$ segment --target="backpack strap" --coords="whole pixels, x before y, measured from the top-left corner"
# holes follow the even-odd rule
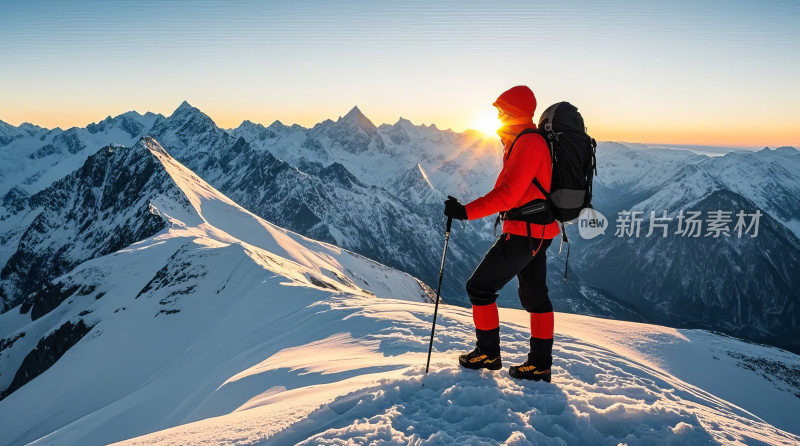
[[[552,162],[552,150],[549,143],[547,141],[547,137],[542,132],[537,129],[528,128],[519,133],[510,145],[506,158],[507,161],[510,157],[511,153],[515,144],[520,137],[527,134],[539,134],[544,140],[550,150],[551,154],[551,164]],[[548,203],[552,208],[554,205],[550,195],[542,186],[538,180],[538,179],[534,177],[533,182],[536,186],[544,195]]]
[[[518,134],[512,142],[510,147],[506,156],[506,160],[508,160],[515,144],[520,137],[527,134],[538,134],[544,138],[545,138],[543,134],[538,130],[537,129],[527,128]]]
[[[506,161],[510,156],[516,141],[522,136],[528,134],[539,134],[544,140],[551,152],[551,164],[552,162],[552,147],[551,149],[547,138],[543,132],[537,129],[528,128],[519,133],[512,142],[507,154]],[[536,177],[533,178],[533,183],[545,197],[548,204],[553,208],[555,208],[551,195],[543,187]],[[562,238],[562,242],[568,242],[568,252],[570,242],[566,234],[564,223],[559,221],[561,228]],[[498,219],[495,224],[495,228],[501,219],[498,215]],[[528,224],[529,238],[530,236],[530,224]],[[565,272],[565,281],[566,279],[566,270]],[[567,255],[567,262],[568,260],[568,253]]]
[[[533,178],[533,183],[545,197],[548,203],[552,206],[554,206],[554,204],[552,200],[552,198],[548,191],[546,191],[538,180],[537,178]]]
[[[547,203],[555,210],[555,206],[553,202],[550,194],[546,191],[538,180],[538,179],[534,178],[533,183],[546,198]],[[564,223],[562,221],[558,221],[561,227],[562,239],[562,243],[565,242],[569,243],[570,242],[566,234]]]

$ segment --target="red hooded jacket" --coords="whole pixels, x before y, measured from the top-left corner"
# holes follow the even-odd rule
[[[498,132],[504,144],[503,166],[493,189],[485,195],[465,205],[468,219],[472,220],[481,218],[517,207],[536,199],[546,198],[532,182],[536,177],[545,189],[549,191],[552,177],[552,166],[548,147],[543,138],[537,134],[524,135],[517,140],[509,158],[508,150],[516,135],[526,128],[536,128],[532,121],[537,102],[532,91],[526,86],[517,86],[501,94],[493,105],[499,108],[512,117],[503,120],[505,124]],[[531,224],[531,236],[538,238],[552,239],[560,233],[557,222],[544,225]],[[506,220],[503,224],[503,233],[528,236],[527,222]]]

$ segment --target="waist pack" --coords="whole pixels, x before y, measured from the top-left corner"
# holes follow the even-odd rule
[[[552,207],[548,205],[547,201],[542,199],[537,199],[523,205],[501,213],[500,220],[510,220],[521,221],[534,224],[542,225],[546,225],[556,220],[552,210]]]

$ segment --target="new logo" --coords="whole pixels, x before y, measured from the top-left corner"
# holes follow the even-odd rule
[[[608,226],[608,220],[598,211],[592,208],[586,208],[581,211],[578,220],[578,229],[581,237],[585,239],[591,239],[604,234]]]

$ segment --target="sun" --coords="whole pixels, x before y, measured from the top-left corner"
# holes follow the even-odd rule
[[[497,109],[493,107],[489,107],[482,110],[475,117],[470,127],[471,128],[479,131],[488,137],[497,137],[496,132],[501,125],[501,123],[497,116]]]

